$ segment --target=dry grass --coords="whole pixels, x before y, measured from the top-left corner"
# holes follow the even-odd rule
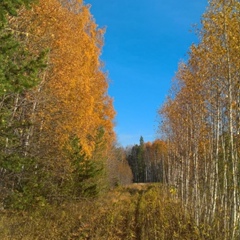
[[[70,240],[77,239],[105,240],[124,239],[151,240],[192,239],[201,239],[190,217],[183,213],[180,204],[173,200],[168,190],[163,188],[158,185],[133,185],[123,188],[119,188],[112,191],[98,199],[92,200],[86,200],[78,202],[67,202],[63,203],[59,206],[49,206],[30,213],[24,212],[2,212],[0,219],[0,239],[5,240],[47,240]]]

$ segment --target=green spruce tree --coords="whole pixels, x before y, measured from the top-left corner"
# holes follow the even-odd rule
[[[16,33],[9,27],[9,19],[17,16],[18,10],[22,7],[28,7],[35,1],[25,0],[2,0],[0,3],[0,175],[1,179],[0,190],[0,200],[6,207],[23,208],[29,204],[33,204],[36,198],[33,193],[33,184],[36,188],[36,176],[34,166],[36,166],[36,160],[27,157],[23,150],[21,135],[24,129],[28,128],[30,123],[25,119],[23,120],[17,117],[21,103],[27,92],[38,84],[39,80],[39,73],[45,66],[45,55],[44,50],[40,55],[35,55],[27,50],[24,44],[18,40]]]

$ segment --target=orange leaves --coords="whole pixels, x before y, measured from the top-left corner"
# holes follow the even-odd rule
[[[59,1],[55,0],[43,0],[38,6],[34,6],[32,10],[21,13],[20,17],[25,24],[24,28],[29,28],[33,37],[29,37],[29,45],[33,48],[50,48],[49,63],[49,67],[46,76],[46,80],[41,93],[44,97],[44,103],[38,108],[41,108],[41,118],[44,119],[43,124],[43,129],[47,129],[45,134],[51,136],[51,139],[46,140],[51,144],[52,139],[57,142],[60,150],[66,145],[71,136],[76,135],[78,138],[84,152],[90,156],[94,150],[95,146],[95,141],[99,128],[103,128],[105,133],[103,138],[109,146],[114,139],[113,125],[114,111],[111,99],[107,95],[108,82],[106,76],[101,70],[102,63],[99,59],[103,42],[102,39],[104,30],[98,29],[87,6],[85,6],[81,0],[63,0]],[[31,26],[26,25],[27,22],[31,22]]]

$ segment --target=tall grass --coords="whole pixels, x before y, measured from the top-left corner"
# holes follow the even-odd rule
[[[72,240],[77,239],[108,240],[122,239],[151,240],[192,239],[203,239],[189,214],[184,213],[180,203],[174,199],[168,189],[162,187],[158,185],[133,185],[125,188],[120,187],[97,199],[67,202],[58,205],[52,205],[30,212],[14,212],[2,211],[0,219],[0,239],[5,240],[47,240]]]

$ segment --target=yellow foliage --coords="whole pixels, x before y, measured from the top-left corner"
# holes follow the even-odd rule
[[[39,49],[50,48],[49,61],[49,66],[41,92],[44,99],[43,103],[39,104],[39,115],[42,126],[42,143],[45,148],[56,148],[55,152],[61,152],[66,146],[70,138],[74,136],[78,137],[83,152],[89,156],[93,153],[100,128],[104,130],[104,135],[102,141],[105,141],[106,146],[110,146],[114,140],[113,121],[115,114],[113,107],[111,98],[107,95],[108,81],[106,76],[101,69],[102,64],[99,58],[103,43],[102,39],[104,31],[103,29],[98,29],[88,8],[79,0],[68,2],[68,1],[46,0],[42,1],[30,11],[22,12],[19,17],[25,20],[23,22],[31,22],[31,26],[21,26],[30,29],[32,33],[29,44],[31,48]]]

